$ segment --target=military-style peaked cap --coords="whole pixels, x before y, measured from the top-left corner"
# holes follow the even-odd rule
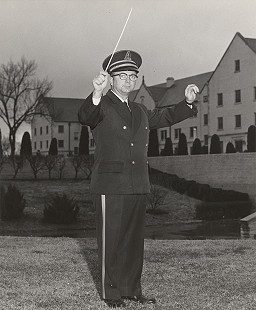
[[[111,74],[114,72],[123,71],[134,71],[138,73],[139,71],[139,67],[141,66],[142,60],[141,56],[137,53],[133,51],[129,50],[121,50],[116,52],[115,52],[112,58],[109,66],[107,70],[108,73]],[[104,70],[105,70],[107,66],[112,55],[111,53],[104,61],[102,65],[103,69]]]

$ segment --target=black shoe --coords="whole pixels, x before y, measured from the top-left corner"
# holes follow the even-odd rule
[[[156,299],[152,297],[149,298],[142,295],[138,295],[134,296],[122,296],[122,298],[128,300],[137,302],[141,304],[154,304],[156,303]]]
[[[120,299],[116,300],[108,299],[104,299],[104,301],[107,305],[108,307],[113,308],[125,307],[125,305],[126,305],[124,301]]]

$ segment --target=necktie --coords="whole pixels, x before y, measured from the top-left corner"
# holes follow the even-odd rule
[[[124,101],[124,103],[129,110],[131,113],[131,111],[128,101]]]

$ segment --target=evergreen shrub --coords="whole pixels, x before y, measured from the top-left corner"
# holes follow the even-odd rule
[[[207,201],[209,199],[210,195],[211,188],[210,185],[206,184],[200,184],[199,187],[199,196],[202,201]]]
[[[188,188],[188,184],[186,180],[183,178],[178,178],[177,177],[176,182],[173,182],[172,187],[174,189],[179,193],[182,194],[184,194]]]
[[[236,150],[232,142],[228,142],[227,146],[226,147],[226,153],[236,153]]]
[[[202,154],[202,148],[200,139],[196,138],[193,142],[191,153],[191,155],[195,155]]]
[[[1,211],[1,219],[4,220],[9,220],[18,219],[22,217],[24,209],[26,205],[26,201],[24,198],[24,196],[15,185],[10,184],[7,189],[6,191],[2,185],[1,190],[1,207],[0,205]]]
[[[221,154],[221,145],[219,137],[217,134],[214,134],[211,139],[210,148],[210,154]]]
[[[77,218],[77,216],[79,212],[79,208],[76,201],[72,198],[68,197],[65,193],[61,195],[62,194],[55,193],[49,200],[46,204],[44,210],[44,218],[45,222],[57,224],[69,224],[75,222]]]
[[[252,126],[249,126],[247,134],[247,148],[248,152],[255,152],[256,150],[256,126],[254,125],[250,125]]]
[[[187,139],[185,134],[183,133],[181,133],[179,137],[178,146],[178,155],[188,155]]]
[[[230,219],[235,219],[242,218],[250,214],[251,213],[252,205],[251,201],[229,201],[225,202],[205,202],[199,203],[196,207],[196,218],[202,220],[209,220]]]
[[[186,193],[189,196],[193,198],[200,199],[199,192],[199,188],[200,184],[195,181],[187,181],[189,182],[188,185],[189,183],[188,189]]]

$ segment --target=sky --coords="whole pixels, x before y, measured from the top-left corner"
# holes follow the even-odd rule
[[[256,38],[256,0],[81,0],[0,0],[0,64],[7,64],[10,59],[17,63],[23,55],[27,60],[35,60],[38,66],[36,75],[41,79],[46,77],[53,82],[53,89],[50,95],[54,97],[85,98],[92,92],[92,80],[102,68],[101,66],[104,59],[113,52],[131,9],[132,11],[117,50],[126,49],[137,51],[142,57],[143,62],[140,71],[140,77],[137,82],[138,89],[143,75],[148,86],[165,82],[167,77],[182,78],[214,70],[236,33],[240,32],[245,38]],[[29,127],[23,126],[19,132],[18,140]],[[3,135],[8,134],[0,119],[0,125]]]

